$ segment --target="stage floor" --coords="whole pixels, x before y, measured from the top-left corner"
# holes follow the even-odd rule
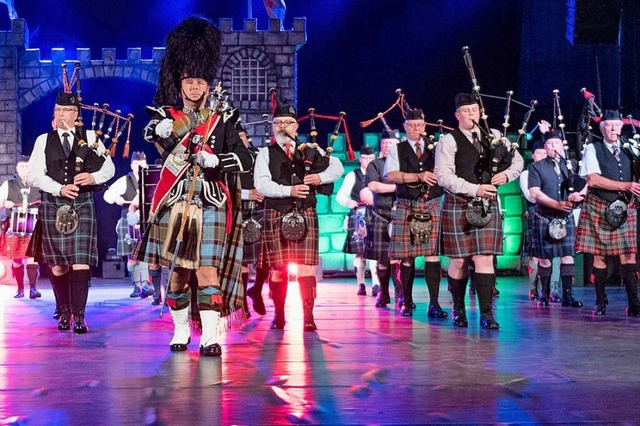
[[[497,315],[500,331],[479,330],[476,301],[468,303],[469,329],[453,329],[450,320],[431,320],[426,317],[427,292],[422,277],[415,280],[416,317],[400,318],[391,304],[389,309],[374,308],[372,296],[356,296],[355,280],[331,280],[321,282],[315,311],[318,333],[302,332],[302,314],[296,284],[290,284],[286,330],[269,330],[273,310],[269,300],[265,318],[254,314],[242,331],[231,332],[224,338],[222,358],[205,358],[198,355],[198,340],[195,336],[187,352],[173,354],[167,349],[172,332],[171,316],[158,317],[159,308],[150,306],[150,299],[129,299],[131,288],[125,281],[94,279],[86,313],[91,332],[85,335],[57,331],[51,289],[42,281],[42,300],[14,299],[15,287],[0,285],[0,424],[57,425],[103,425],[322,424],[476,424],[515,423],[528,424],[640,423],[639,319],[624,316],[626,299],[623,288],[607,288],[610,302],[606,317],[592,317],[591,307],[595,298],[592,288],[577,288],[575,294],[587,305],[582,309],[563,308],[557,304],[540,310],[526,297],[528,285],[525,277],[500,277]],[[449,312],[451,304],[444,279],[441,285],[441,304]]]

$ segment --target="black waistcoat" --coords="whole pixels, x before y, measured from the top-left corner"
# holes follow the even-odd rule
[[[300,151],[296,149],[293,162],[289,159],[281,147],[276,144],[268,146],[269,154],[269,168],[271,176],[271,180],[279,184],[287,186],[302,184],[305,172],[303,160]],[[315,207],[316,203],[316,198],[313,186],[310,186],[310,191],[308,196],[304,199],[290,197],[282,198],[265,198],[265,204],[266,208],[274,209],[283,213],[289,212],[293,208],[295,200],[297,206],[303,210],[310,207]]]
[[[57,182],[63,185],[72,184],[76,174],[84,172],[92,173],[99,170],[104,162],[104,158],[97,155],[94,150],[89,148],[86,144],[79,146],[79,139],[86,141],[86,132],[76,130],[76,135],[73,140],[72,149],[68,157],[65,156],[61,141],[57,131],[53,131],[48,134],[45,149],[45,158],[47,170],[47,175]],[[91,186],[82,186],[80,192],[91,190]],[[76,159],[83,160],[77,162]]]
[[[355,177],[355,181],[350,194],[350,199],[359,202],[361,201],[360,196],[360,191],[366,187],[365,182],[365,176],[362,172],[360,168],[354,170]]]
[[[456,142],[457,148],[455,159],[456,176],[457,176],[473,184],[485,184],[490,183],[491,179],[490,170],[490,160],[489,155],[485,147],[485,156],[481,160],[480,155],[476,149],[466,136],[462,132],[458,127],[451,134]]]
[[[8,181],[8,191],[7,200],[12,202],[16,204],[22,204],[23,198],[21,191],[23,189],[30,189],[27,199],[28,204],[31,204],[36,201],[40,199],[40,193],[38,189],[34,187],[30,187],[24,184],[22,180],[17,176]]]
[[[614,156],[605,145],[606,142],[595,142],[594,145],[596,155],[601,171],[601,176],[616,181],[628,182],[633,180],[632,161],[622,149],[619,154],[620,159],[619,163]],[[619,198],[620,192],[616,191],[590,187],[589,191],[605,201],[612,202]]]
[[[397,145],[399,166],[399,171],[407,173],[421,173],[425,171],[433,171],[435,164],[435,156],[433,151],[426,148],[419,159],[409,141],[405,140]],[[406,199],[417,199],[423,196],[428,186],[424,183],[416,183],[407,184],[396,184],[396,194],[397,198]],[[442,196],[442,188],[438,185],[429,188],[428,199],[436,198]]]

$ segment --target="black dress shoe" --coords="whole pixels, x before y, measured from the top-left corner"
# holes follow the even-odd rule
[[[596,304],[593,309],[593,314],[597,316],[604,316],[606,313],[606,304]]]
[[[253,286],[247,290],[247,296],[251,298],[253,306],[253,310],[260,315],[266,315],[266,308],[263,299],[262,294],[257,291]]]
[[[274,329],[283,330],[285,326],[286,321],[276,316],[272,321],[270,324],[270,329]]]
[[[71,325],[70,322],[71,318],[70,313],[66,312],[61,312],[59,320],[57,327],[59,331],[67,331],[71,329]]]
[[[40,298],[41,297],[41,293],[36,289],[35,288],[31,288],[29,294],[29,298],[32,299]]]
[[[640,306],[638,305],[631,305],[626,307],[626,315],[629,316],[640,317]]]
[[[305,320],[304,325],[304,331],[307,332],[313,332],[317,331],[317,327],[314,321],[312,320]]]
[[[468,327],[468,321],[466,315],[466,311],[463,309],[454,309],[452,312],[452,323],[454,327],[457,327],[464,328]]]
[[[15,296],[13,297],[16,298],[24,298],[24,290],[18,290]]]
[[[402,316],[409,317],[413,316],[413,309],[409,307],[405,304],[403,304],[401,308],[400,315]]]
[[[495,320],[491,312],[489,312],[481,314],[480,320],[480,324],[481,328],[486,329],[495,329],[495,330],[499,329],[499,325]]]
[[[376,296],[375,307],[386,307],[389,302],[387,302],[385,297],[381,294],[383,293],[379,293],[377,297]]]
[[[217,357],[221,356],[222,352],[221,347],[218,343],[211,345],[203,347],[204,346],[200,346],[200,355],[204,356],[213,357]]]
[[[537,303],[537,307],[548,307],[549,305],[549,299],[545,297],[542,297],[538,299]]]
[[[184,344],[180,343],[170,344],[170,351],[175,352],[179,352],[188,350],[187,349],[187,347],[190,342],[190,336],[187,341],[188,342]]]
[[[561,305],[564,307],[569,307],[578,308],[583,306],[583,303],[577,300],[571,296],[570,298],[563,298]]]
[[[427,311],[427,316],[430,318],[446,318],[448,317],[448,313],[443,310],[438,303],[434,304],[430,304]]]
[[[372,296],[376,298],[380,290],[380,286],[377,284],[376,284],[372,286]]]
[[[538,296],[537,291],[533,290],[530,290],[529,293],[528,298],[529,296],[529,300],[537,300],[538,298]]]
[[[57,306],[53,314],[52,318],[55,319],[59,319],[61,315],[60,309]]]
[[[84,319],[84,315],[74,315],[74,333],[79,334],[84,334],[88,332],[88,327]]]
[[[159,305],[161,304],[161,300],[159,299],[155,299],[155,298],[153,299],[151,304],[154,305]]]
[[[360,283],[358,286],[357,295],[362,296],[366,296],[366,288],[364,283]]]

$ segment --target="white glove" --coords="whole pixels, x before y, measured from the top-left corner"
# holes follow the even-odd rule
[[[137,211],[135,212],[128,212],[126,216],[127,224],[131,226],[134,226],[138,224],[139,222],[139,212]]]
[[[170,136],[172,131],[173,131],[173,120],[165,118],[156,125],[155,130],[156,135],[157,135],[162,138],[166,138]]]
[[[195,158],[195,162],[202,167],[207,168],[215,168],[219,163],[219,158],[214,154],[209,153],[201,150],[197,153]]]

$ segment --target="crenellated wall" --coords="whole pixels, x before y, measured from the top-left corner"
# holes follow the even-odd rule
[[[51,49],[51,60],[43,60],[40,49],[29,47],[28,25],[24,19],[12,20],[12,30],[0,32],[0,67],[2,74],[0,85],[0,182],[14,174],[17,156],[21,149],[21,123],[20,112],[52,92],[59,91],[62,87],[61,64],[67,63],[69,71],[73,72],[74,62],[79,61],[81,65],[80,79],[120,78],[157,85],[159,66],[164,54],[164,47],[154,47],[151,58],[142,58],[141,48],[128,48],[126,59],[116,59],[116,48],[102,48],[101,59],[92,59],[92,51],[87,48],[76,48],[74,54],[63,48]],[[242,110],[244,122],[260,121],[264,113],[269,112],[268,87],[277,87],[281,98],[297,106],[296,52],[306,43],[306,18],[294,18],[292,31],[282,31],[280,20],[270,19],[268,31],[257,31],[257,19],[245,19],[243,30],[234,30],[232,19],[222,18],[217,25],[222,33],[221,65],[218,70],[218,77],[224,88],[230,92],[234,105]],[[263,134],[262,126],[248,129],[252,137]],[[260,137],[253,141],[261,141]]]

